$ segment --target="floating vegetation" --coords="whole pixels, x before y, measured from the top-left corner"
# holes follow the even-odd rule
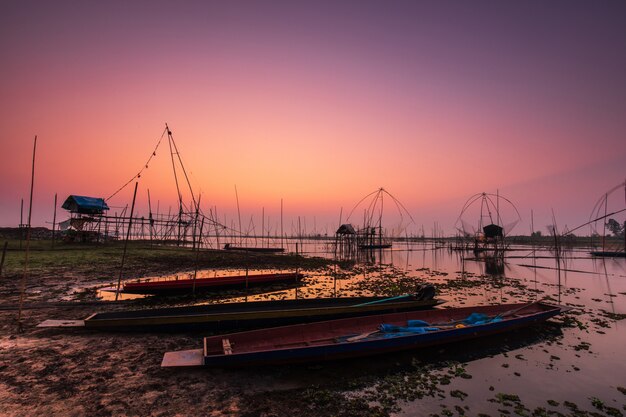
[[[450,392],[450,396],[458,399],[463,400],[468,396],[468,394],[460,390],[454,390]]]
[[[607,318],[611,320],[618,321],[625,319],[626,319],[626,314],[614,313],[603,310],[600,310],[603,315]]]
[[[582,342],[577,345],[573,346],[574,350],[579,351],[583,350],[588,351],[591,345],[590,343],[586,342]]]

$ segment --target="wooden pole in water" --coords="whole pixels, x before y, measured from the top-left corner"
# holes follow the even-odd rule
[[[605,215],[603,219],[603,228],[602,245],[602,249],[603,253],[606,249],[605,248],[606,228],[607,203],[608,198],[608,194],[609,193],[605,194]]]
[[[298,280],[299,265],[298,258],[298,244],[296,241],[296,264],[295,277],[296,283],[295,294],[295,298],[298,299],[298,284],[297,286]]]
[[[148,188],[147,190],[148,201],[149,211],[149,229],[150,247],[152,247],[153,243],[153,226],[154,222],[152,214],[151,205],[151,201],[150,192]]]
[[[20,213],[20,221],[18,229],[19,229],[19,246],[20,250],[22,250],[22,246],[23,234],[22,230],[23,226],[23,202],[24,204],[23,198],[21,198]]]
[[[116,301],[118,300],[121,282],[123,271],[124,263],[127,251],[128,241],[129,241],[132,224],[136,195],[138,186],[138,182],[135,183],[134,193],[132,202],[128,228],[124,245],[121,263],[119,275],[117,284],[115,300]]]
[[[214,206],[214,210],[215,210],[214,216],[215,220],[214,219],[214,224],[216,235],[216,244],[218,249],[222,248],[221,247],[220,245],[219,224],[219,219],[217,210],[217,206]]]
[[[54,200],[53,222],[52,225],[52,247],[54,250],[55,242],[55,230],[56,220],[57,200],[57,193],[55,193]]]
[[[283,232],[283,200],[281,197],[281,230],[281,248],[284,248],[283,237],[284,237]]]
[[[195,294],[196,280],[197,276],[198,264],[202,234],[204,222],[204,217],[202,217],[201,225],[200,230],[200,240],[197,247],[196,251],[195,264],[192,287],[192,294],[196,295]]]
[[[265,222],[264,207],[262,207],[262,219],[261,238],[261,247],[265,246],[263,244],[263,243],[265,232],[264,233],[265,227]],[[269,245],[266,246],[269,247]]]
[[[24,300],[25,284],[28,274],[29,251],[31,231],[31,225],[32,205],[34,184],[35,166],[36,147],[37,141],[37,136],[35,136],[34,140],[32,164],[31,179],[30,195],[28,219],[27,227],[25,259],[20,291],[18,320],[18,328],[21,332],[22,327],[21,323],[23,304]]]
[[[240,209],[238,195],[237,188],[235,184],[235,190],[237,206],[238,215],[239,235],[239,246],[242,246],[242,237],[241,232],[242,234],[241,220]]]
[[[7,249],[8,245],[8,241],[5,241],[3,248],[2,255],[0,262],[0,277],[2,276],[2,272],[6,254]]]

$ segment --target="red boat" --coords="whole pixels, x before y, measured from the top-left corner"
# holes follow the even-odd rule
[[[213,366],[224,367],[275,364],[332,360],[371,355],[459,342],[509,331],[541,322],[571,308],[539,302],[534,303],[468,307],[395,313],[303,324],[214,336],[204,338],[203,348],[165,353],[161,367]]]
[[[123,293],[146,294],[170,294],[195,291],[201,291],[233,287],[241,287],[263,285],[288,282],[297,283],[303,278],[303,274],[297,273],[271,273],[267,274],[256,274],[203,278],[190,278],[180,279],[128,282],[123,285]]]
[[[284,248],[274,247],[243,247],[233,246],[230,244],[226,244],[224,247],[225,250],[238,251],[250,252],[267,253],[278,253],[286,251]]]

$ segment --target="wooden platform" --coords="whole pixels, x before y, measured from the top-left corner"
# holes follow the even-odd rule
[[[35,327],[42,328],[58,328],[79,327],[85,327],[85,324],[84,320],[62,320],[48,319],[41,323]]]
[[[204,355],[202,349],[194,349],[192,350],[188,350],[172,352],[167,352],[164,356],[160,367],[179,367],[196,366],[200,366],[204,364]]]

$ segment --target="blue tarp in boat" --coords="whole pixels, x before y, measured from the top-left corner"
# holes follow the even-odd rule
[[[384,338],[404,336],[415,334],[421,334],[441,330],[449,326],[454,325],[461,327],[486,324],[502,321],[502,318],[498,316],[491,317],[482,313],[471,313],[468,317],[456,323],[444,324],[430,324],[422,320],[408,320],[406,326],[401,326],[389,324],[381,324],[378,329],[382,333]]]

